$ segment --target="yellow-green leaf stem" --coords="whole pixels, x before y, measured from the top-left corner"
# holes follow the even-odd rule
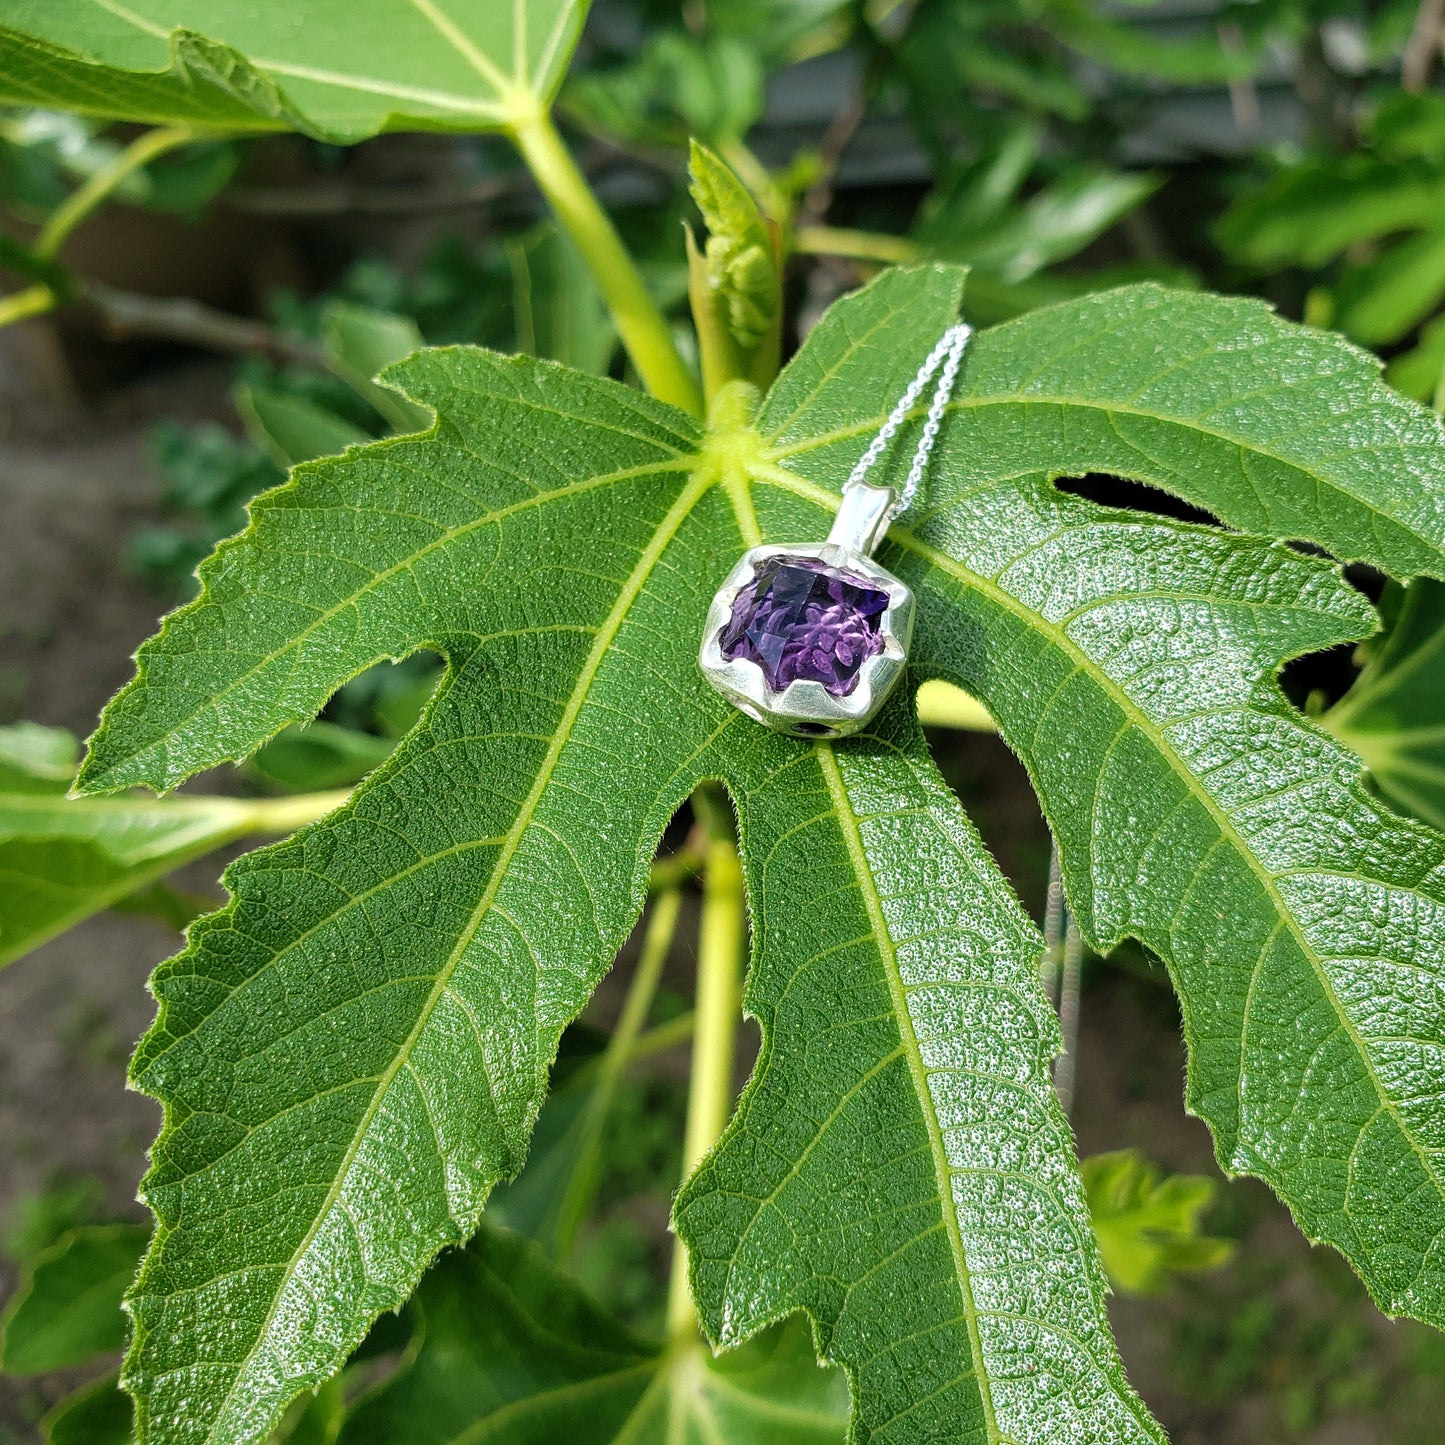
[[[704,793],[698,795],[698,806],[709,835],[703,882],[703,901],[699,930],[694,1042],[683,1156],[683,1178],[689,1177],[720,1137],[731,1113],[745,923],[742,873],[725,806]],[[688,1280],[687,1251],[681,1240],[675,1242],[667,1315],[668,1338],[678,1347],[696,1339],[697,1318]]]
[[[635,265],[545,110],[540,108],[512,119],[509,130],[537,183],[561,223],[588,264],[608,306],[624,345],[646,387],[656,396],[696,416],[702,412],[702,399],[695,381],[679,353],[667,321],[652,298]]]
[[[34,254],[40,261],[53,261],[72,232],[108,198],[135,171],[156,158],[194,139],[194,134],[185,127],[162,127],[147,132],[139,137],[79,186],[51,215],[44,224],[33,247]],[[59,304],[60,298],[51,286],[39,283],[0,300],[0,328],[46,313]]]
[[[679,922],[683,892],[672,885],[656,895],[636,966],[622,1009],[607,1046],[600,1059],[576,1137],[576,1153],[558,1214],[553,1244],[555,1258],[567,1260],[578,1228],[587,1215],[596,1191],[603,1131],[625,1068],[637,1055],[642,1026],[646,1022]]]
[[[58,299],[52,288],[42,283],[37,283],[0,299],[0,328],[42,315],[54,309]]]
[[[112,194],[128,176],[151,161],[195,139],[194,131],[181,127],[161,127],[147,132],[129,144],[110,163],[96,171],[61,204],[43,225],[34,247],[35,254],[44,261],[56,258],[69,235]]]
[[[879,232],[824,226],[802,226],[793,233],[793,249],[800,254],[832,256],[890,264],[910,264],[920,259],[920,248],[906,238]]]

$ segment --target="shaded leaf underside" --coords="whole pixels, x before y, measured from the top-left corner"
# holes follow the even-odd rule
[[[0,29],[0,98],[7,103],[57,107],[121,119],[236,131],[295,129],[345,143],[396,128],[482,130],[497,127],[515,110],[517,94],[545,103],[559,85],[587,8],[576,0],[295,0],[283,6],[228,0],[10,0]]]
[[[760,432],[701,441],[681,413],[561,368],[463,350],[425,352],[392,374],[439,418],[434,431],[312,465],[253,507],[253,527],[205,567],[205,592],[140,653],[138,678],[109,709],[82,776],[91,787],[167,786],[316,712],[334,688],[374,659],[434,647],[450,667],[419,726],[342,812],[229,870],[233,906],[192,929],[190,948],[156,974],[160,1019],[137,1053],[135,1077],[168,1114],[145,1188],[161,1227],[131,1304],[138,1328],[128,1367],[146,1440],[260,1439],[285,1400],[334,1369],[377,1312],[401,1302],[435,1250],[472,1232],[491,1184],[519,1168],[556,1045],[637,916],[647,864],[666,819],[700,777],[723,777],[737,801],[755,928],[749,1007],[763,1023],[763,1053],[735,1122],[678,1204],[705,1325],[730,1342],[800,1306],[854,1382],[856,1439],[1127,1440],[1160,1438],[1120,1375],[1066,1126],[1047,1080],[1056,1031],[1034,976],[1040,943],[934,772],[903,702],[860,744],[805,746],[766,734],[716,700],[695,672],[696,633],[716,581],[745,543],[816,537],[881,403],[896,395],[958,306],[960,273],[938,268],[891,275],[833,310],[765,403]],[[1334,569],[1265,542],[1094,507],[1048,484],[1060,471],[1109,470],[1167,487],[1235,521],[1269,466],[1269,525],[1396,566],[1418,566],[1440,503],[1418,483],[1439,435],[1360,371],[1360,354],[1217,298],[1179,332],[1216,412],[1230,410],[1218,378],[1241,356],[1240,393],[1260,379],[1239,327],[1291,352],[1298,407],[1328,414],[1290,430],[1284,404],[1233,407],[1232,433],[1187,416],[1188,385],[1156,382],[1162,321],[1199,300],[1138,288],[1015,322],[979,337],[937,456],[922,517],[884,554],[921,595],[916,661],[982,698],[1030,769],[1062,848],[1070,896],[1093,939],[1135,934],[1167,960],[1184,1001],[1192,1104],[1212,1123],[1224,1162],[1269,1178],[1310,1232],[1344,1249],[1384,1304],[1440,1320],[1434,1259],[1445,1221],[1437,1171],[1441,845],[1366,798],[1354,759],[1291,712],[1271,678],[1283,657],[1364,634],[1372,618]],[[1366,409],[1329,445],[1330,396],[1352,387]],[[1131,396],[1130,433],[1109,387]],[[1337,364],[1336,393],[1313,378]]]

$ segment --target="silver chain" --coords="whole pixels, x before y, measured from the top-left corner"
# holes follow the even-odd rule
[[[861,484],[899,430],[925,388],[942,365],[942,372],[929,407],[926,421],[903,487],[890,506],[887,514],[890,520],[897,517],[911,505],[919,489],[941,427],[944,410],[952,395],[964,352],[972,333],[970,325],[959,323],[945,331],[891,412],[848,478],[847,486]]]

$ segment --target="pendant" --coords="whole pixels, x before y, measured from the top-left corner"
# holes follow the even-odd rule
[[[851,481],[824,543],[756,546],[745,553],[725,579],[708,610],[699,661],[708,682],[741,711],[778,732],[812,739],[845,737],[868,725],[902,675],[913,625],[914,599],[907,585],[870,559],[886,531],[895,499],[890,489]]]

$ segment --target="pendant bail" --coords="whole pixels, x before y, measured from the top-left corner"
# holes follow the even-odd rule
[[[851,482],[843,488],[841,502],[826,540],[830,544],[840,546],[864,556],[871,556],[886,533],[890,522],[890,510],[896,497],[892,489],[861,482]]]

